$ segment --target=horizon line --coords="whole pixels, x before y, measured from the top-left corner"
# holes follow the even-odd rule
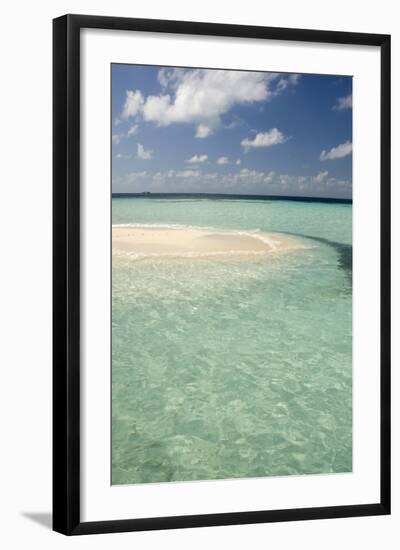
[[[196,196],[199,197],[222,198],[231,198],[249,200],[253,199],[258,200],[286,200],[307,202],[334,202],[350,204],[353,202],[352,198],[325,197],[319,196],[308,196],[286,195],[270,195],[248,194],[215,193],[187,192],[172,192],[168,193],[158,192],[145,192],[112,192],[112,197],[118,198],[131,197],[146,198],[169,197],[178,197],[176,196],[192,197]]]

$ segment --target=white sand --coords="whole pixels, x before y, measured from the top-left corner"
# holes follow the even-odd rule
[[[112,226],[112,249],[114,255],[128,255],[139,258],[152,257],[182,257],[203,258],[211,256],[236,259],[240,258],[245,259],[284,252],[304,247],[300,240],[290,236],[260,232],[221,231],[198,228],[179,228],[144,226]]]

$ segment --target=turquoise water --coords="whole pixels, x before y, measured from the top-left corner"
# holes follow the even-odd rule
[[[186,258],[171,260],[113,258],[112,285],[112,483],[116,484],[347,472],[352,470],[352,350],[351,241],[352,205],[282,201],[121,198],[112,198],[112,224],[184,225],[240,230],[259,230],[300,235],[305,248],[276,256],[249,261]]]

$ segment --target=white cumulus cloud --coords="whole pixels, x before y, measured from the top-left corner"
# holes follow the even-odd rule
[[[237,159],[235,164],[238,165],[242,164],[241,163],[241,160],[239,159]]]
[[[121,117],[126,120],[130,117],[135,116],[141,109],[144,103],[144,98],[142,94],[139,90],[135,91],[127,90],[126,93],[126,97]]]
[[[229,161],[227,157],[223,156],[219,158],[218,157],[217,164],[224,165],[229,164]]]
[[[150,150],[145,150],[145,149],[142,144],[138,143],[137,148],[137,156],[139,159],[146,160],[151,159],[153,155],[153,152]]]
[[[323,171],[325,172],[319,172],[314,178],[315,181],[319,183],[321,183],[327,178],[329,174],[328,171]]]
[[[349,95],[342,97],[337,98],[336,103],[332,108],[334,110],[341,111],[349,109],[353,108],[352,107],[352,94],[349,94]]]
[[[329,151],[323,150],[320,155],[320,161],[332,160],[345,157],[352,153],[352,144],[350,141],[346,141],[346,142],[330,149]]]
[[[195,136],[199,138],[205,138],[214,132],[221,123],[221,117],[236,105],[267,101],[280,94],[286,86],[296,84],[297,80],[294,76],[290,77],[284,77],[276,73],[271,73],[198,69],[194,70],[174,69],[161,69],[158,74],[158,78],[164,93],[157,95],[150,95],[145,98],[140,90],[127,90],[126,98],[121,117],[126,119],[140,114],[147,121],[151,121],[160,126],[167,126],[174,123],[190,123],[196,126]],[[281,84],[284,79],[285,85]]]
[[[184,178],[198,178],[201,174],[202,173],[198,170],[186,170],[182,171],[179,171],[175,172],[175,176],[177,177]]]
[[[128,129],[127,136],[128,137],[137,133],[139,126],[138,124],[134,124]]]
[[[254,139],[245,138],[241,142],[242,147],[247,151],[251,148],[264,147],[268,147],[279,144],[285,143],[287,140],[287,138],[281,131],[276,128],[272,128],[271,130],[264,132],[257,133]]]
[[[208,155],[204,154],[203,155],[199,155],[195,154],[195,155],[190,158],[191,159],[186,160],[187,163],[196,164],[206,162],[208,159]]]
[[[198,138],[205,138],[212,134],[213,132],[212,128],[209,126],[203,124],[199,124],[196,129],[195,137]]]
[[[114,134],[112,136],[112,143],[115,145],[119,145],[122,140],[130,137],[131,136],[136,134],[139,127],[139,125],[138,124],[134,124],[134,125],[130,127],[126,133]]]
[[[124,135],[121,134],[113,134],[112,136],[112,140],[113,144],[119,144]]]
[[[287,88],[288,86],[297,84],[299,80],[301,75],[297,74],[289,74],[289,75],[282,77],[278,82],[276,89],[276,93],[279,93]]]

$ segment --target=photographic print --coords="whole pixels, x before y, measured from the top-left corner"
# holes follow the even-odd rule
[[[112,485],[162,482],[346,473],[352,471],[352,77],[339,75],[302,74],[111,64],[112,243]]]

